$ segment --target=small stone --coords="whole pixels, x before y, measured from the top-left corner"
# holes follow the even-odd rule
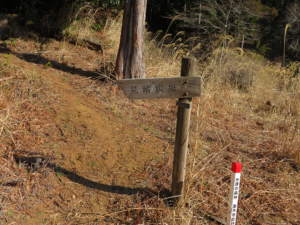
[[[75,195],[72,195],[72,198],[75,199]]]

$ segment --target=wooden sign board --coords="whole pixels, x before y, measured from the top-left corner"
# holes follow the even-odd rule
[[[161,78],[135,79],[121,79],[116,81],[118,85],[129,99],[150,99],[173,98],[180,98],[176,104],[178,107],[175,145],[173,166],[172,185],[171,194],[176,201],[179,200],[183,190],[185,180],[185,176],[187,152],[190,122],[192,98],[201,96],[201,76],[194,76],[196,64],[196,58],[182,58],[181,77]]]
[[[123,79],[117,80],[117,84],[123,91],[128,98],[132,100],[135,99],[150,99],[173,98],[184,98],[201,97],[201,76],[194,76],[192,77],[181,77],[159,78],[133,79]]]

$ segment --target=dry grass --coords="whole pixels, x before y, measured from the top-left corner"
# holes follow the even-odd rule
[[[100,9],[94,10],[91,6],[87,5],[77,9],[76,9],[71,6],[68,11],[69,12],[69,16],[68,17],[70,21],[70,25],[65,28],[61,33],[67,37],[72,37],[70,38],[75,39],[78,41],[82,40],[83,38],[90,37],[93,32],[92,26],[95,22],[94,18],[97,13]]]
[[[31,215],[28,205],[34,204],[37,197],[41,198],[43,192],[54,187],[49,181],[53,176],[50,169],[46,167],[55,152],[53,146],[57,144],[59,137],[56,135],[57,129],[52,119],[55,112],[52,107],[59,102],[56,94],[51,89],[51,84],[42,77],[33,69],[28,71],[26,67],[15,64],[11,65],[12,60],[15,56],[8,54],[1,54],[0,63],[0,144],[1,176],[0,180],[1,190],[1,218],[7,222],[11,222],[11,217],[19,215],[25,212]]]
[[[173,208],[167,205],[171,183],[177,107],[175,99],[129,101],[114,83],[105,83],[68,74],[63,78],[87,96],[92,96],[104,110],[120,118],[130,126],[142,127],[151,136],[160,137],[165,143],[165,149],[157,149],[157,155],[147,161],[143,174],[135,173],[131,179],[137,181],[135,187],[145,190],[132,196],[114,195],[109,198],[105,214],[94,211],[83,213],[78,202],[78,210],[57,210],[51,211],[55,221],[56,214],[62,224],[70,221],[70,214],[77,223],[122,223],[129,222],[135,224],[212,224],[215,217],[226,220],[227,204],[229,195],[230,167],[232,161],[241,161],[243,165],[238,220],[238,224],[298,224],[300,220],[300,188],[299,109],[299,76],[295,76],[293,67],[283,69],[278,65],[272,65],[253,53],[245,52],[221,46],[214,51],[209,60],[203,61],[209,55],[197,60],[197,74],[201,74],[203,83],[203,93],[201,98],[195,98],[192,113],[188,163],[185,190],[181,203]],[[26,212],[25,202],[33,202],[33,197],[41,200],[42,192],[48,188],[45,178],[52,177],[44,165],[48,164],[49,155],[57,155],[52,146],[59,143],[60,129],[51,121],[55,112],[51,106],[59,103],[58,93],[53,93],[52,83],[34,72],[30,73],[22,67],[11,66],[8,53],[1,58],[1,79],[0,112],[0,132],[2,163],[1,172],[6,175],[1,177],[2,212],[1,217],[5,219],[13,212]],[[184,43],[180,40],[181,32],[175,37],[166,36],[159,38],[155,35],[146,41],[146,69],[148,77],[180,76],[181,57],[197,55],[202,51],[201,40],[194,38]],[[47,59],[52,62],[53,70],[61,69],[53,62],[58,62],[68,67],[79,67],[91,71],[99,66],[99,58],[82,47],[73,47],[66,43],[56,43],[48,48]],[[114,61],[119,41],[121,22],[120,17],[116,20],[108,20],[105,30],[106,38],[115,43],[105,55],[100,57],[103,63]],[[22,150],[26,150],[35,156],[39,155],[43,163],[32,171],[25,165],[16,164],[16,155]],[[79,35],[89,35],[89,27],[80,26],[75,29],[87,29]],[[140,142],[148,142],[145,134]],[[231,37],[228,37],[226,46],[230,46]],[[27,43],[33,48],[35,42]]]
[[[295,224],[299,223],[300,198],[299,185],[300,152],[299,143],[300,78],[296,67],[283,68],[278,64],[271,64],[257,54],[229,48],[232,40],[229,36],[226,48],[220,47],[216,49],[209,60],[205,62],[199,58],[197,73],[202,75],[203,87],[203,96],[199,99],[195,99],[192,120],[189,150],[189,167],[183,203],[172,209],[165,209],[165,215],[161,215],[160,220],[172,224],[205,224],[203,216],[210,214],[226,220],[227,203],[229,191],[230,167],[231,162],[237,160],[243,163],[241,194],[238,220],[240,224]],[[154,134],[161,131],[165,139],[173,143],[176,119],[175,100],[164,100],[134,101],[122,100],[113,91],[110,105],[113,105],[118,114],[129,116],[136,124],[147,124]],[[146,69],[148,77],[180,76],[180,56],[189,56],[196,55],[194,51],[201,51],[200,46],[194,39],[191,46],[181,42],[180,37],[181,33],[171,40],[166,41],[170,36],[165,36],[158,41],[159,32],[146,42]],[[151,177],[156,176],[156,182],[152,183],[152,189],[158,191],[164,188],[170,188],[172,167],[172,151],[167,155],[160,156],[163,163],[159,167],[151,166]],[[119,32],[120,27],[114,27],[109,33]]]

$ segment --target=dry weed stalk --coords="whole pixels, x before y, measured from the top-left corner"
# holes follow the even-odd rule
[[[210,60],[206,61],[199,60],[198,73],[202,75],[203,89],[199,114],[199,103],[197,110],[193,109],[193,118],[190,145],[189,170],[182,203],[164,217],[164,221],[168,221],[172,224],[205,224],[201,217],[207,218],[211,215],[226,220],[230,173],[229,167],[231,162],[237,160],[241,161],[244,167],[239,219],[240,223],[256,224],[259,220],[263,224],[273,220],[294,222],[300,219],[296,212],[300,207],[299,201],[300,197],[297,188],[286,189],[287,186],[296,185],[300,178],[297,172],[299,165],[299,147],[300,140],[298,128],[299,104],[299,76],[295,76],[295,68],[281,68],[280,64],[272,64],[268,62],[261,56],[251,52],[245,52],[239,48],[231,49],[230,45],[232,41],[232,37],[224,37],[220,42],[221,46],[214,51]],[[182,32],[178,33],[168,44],[164,44],[169,36],[162,37],[161,42],[156,42],[161,32],[159,32],[146,42],[146,69],[148,77],[156,77],[177,76],[180,68],[180,60],[178,56],[194,55],[193,49],[201,49],[201,44],[196,42],[192,47],[185,45],[180,38],[176,39]],[[159,122],[160,126],[154,125],[151,129],[160,128],[166,132],[165,138],[172,136],[167,133],[167,127],[175,127],[174,119],[170,125],[169,115],[175,113],[175,109],[163,111],[159,109],[168,101],[149,101],[129,103],[126,99],[121,100],[114,99],[114,104],[121,105],[119,113],[127,115],[137,124],[155,120]],[[142,118],[133,114],[132,109],[141,105],[155,106],[160,115],[157,119]],[[159,175],[166,176],[170,161],[166,157],[165,168],[161,171],[155,170]],[[273,176],[272,172],[284,175],[284,182]]]

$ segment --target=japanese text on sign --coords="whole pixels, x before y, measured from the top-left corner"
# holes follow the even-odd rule
[[[160,92],[164,92],[164,86],[162,85],[157,85],[155,86],[155,90],[152,90],[150,85],[145,85],[144,87],[143,85],[141,89],[143,93],[149,93],[149,94],[153,92],[159,93]],[[177,87],[176,86],[175,84],[169,84],[167,90],[169,92],[175,92]],[[131,94],[136,94],[140,93],[138,91],[138,87],[136,86],[131,86]]]
[[[173,98],[184,98],[201,97],[201,76],[196,76],[194,77],[176,77],[154,78],[132,79],[123,79],[117,80],[117,83],[124,93],[130,100],[141,99],[150,99]]]
[[[230,216],[231,217],[230,224],[232,225],[236,225],[237,211],[237,206],[239,193],[240,179],[240,174],[237,174],[235,175],[239,177],[235,177],[234,181],[233,192],[233,202],[231,211]]]

